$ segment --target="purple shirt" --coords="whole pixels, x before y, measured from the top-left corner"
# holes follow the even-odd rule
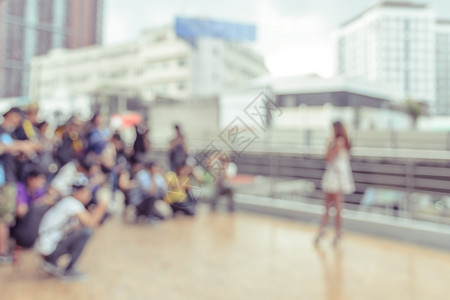
[[[39,198],[45,194],[45,188],[43,187],[36,190],[33,194],[34,195],[30,195],[25,184],[21,182],[17,182],[17,192],[16,205],[18,206],[21,204],[27,204],[28,206],[34,202],[35,200]]]

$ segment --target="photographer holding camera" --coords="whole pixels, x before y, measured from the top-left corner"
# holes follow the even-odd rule
[[[75,270],[74,266],[81,254],[95,227],[100,224],[106,212],[109,201],[111,197],[111,193],[106,189],[100,189],[96,194],[97,204],[92,210],[88,211],[85,207],[91,199],[92,193],[92,187],[86,175],[79,173],[72,185],[72,191],[70,195],[65,197],[46,212],[41,222],[39,229],[39,236],[36,247],[38,251],[44,258],[43,266],[43,270],[48,273],[64,280],[80,280],[85,278],[85,275]],[[58,259],[65,254],[70,255],[70,262],[64,268],[58,267]]]

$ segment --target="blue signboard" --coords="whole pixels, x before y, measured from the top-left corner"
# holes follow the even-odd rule
[[[254,25],[233,23],[204,19],[196,19],[176,17],[176,32],[178,36],[192,43],[194,43],[197,38],[202,37],[210,37],[227,40],[236,41],[256,41],[256,28]]]

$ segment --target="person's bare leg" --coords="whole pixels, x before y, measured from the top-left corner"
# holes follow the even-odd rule
[[[320,231],[326,228],[328,224],[329,220],[329,210],[331,206],[332,196],[333,195],[327,194],[325,202],[325,211],[323,215],[322,221],[320,227]]]
[[[335,197],[336,218],[336,226],[335,231],[336,229],[335,237],[333,241],[333,244],[336,245],[338,244],[342,234],[342,219],[341,215],[342,205],[342,198],[340,194],[337,194]]]
[[[2,223],[0,223],[0,256],[6,256],[8,253],[9,248],[8,250],[9,229],[7,225]]]
[[[327,227],[329,219],[329,210],[331,205],[332,199],[332,194],[326,194],[325,201],[325,211],[323,215],[321,223],[318,234],[316,236],[315,240],[314,240],[316,244],[318,244],[320,240],[324,235],[325,233],[325,228]]]

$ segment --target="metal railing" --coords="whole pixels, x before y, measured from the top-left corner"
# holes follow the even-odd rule
[[[377,214],[393,216],[400,218],[420,220],[438,223],[450,224],[450,163],[446,161],[415,161],[398,159],[389,161],[381,159],[371,159],[354,157],[351,162],[356,189],[355,194],[345,196],[347,209],[370,211]],[[297,156],[282,154],[272,154],[270,159],[265,155],[252,154],[246,153],[235,159],[241,173],[268,176],[269,180],[264,184],[265,188],[256,187],[255,191],[259,193],[267,191],[265,196],[308,203],[318,203],[324,196],[320,189],[320,183],[326,164],[320,156]],[[278,192],[283,178],[285,186],[298,184],[298,191],[287,190],[288,197]],[[251,188],[247,188],[247,193],[251,193]],[[315,189],[310,189],[313,184]]]
[[[351,163],[356,189],[355,194],[345,196],[346,205],[347,209],[369,211],[375,214],[393,216],[399,218],[412,219],[444,224],[450,224],[450,160],[433,157],[416,158],[410,155],[376,155],[376,149],[366,148],[373,151],[370,156],[362,147],[358,149],[366,155],[353,155]],[[324,196],[320,188],[320,183],[325,167],[322,153],[324,148],[320,147],[321,151],[310,148],[309,152],[303,151],[293,152],[280,145],[274,146],[253,144],[239,156],[234,155],[233,160],[237,165],[240,174],[247,174],[257,176],[254,184],[237,187],[238,193],[242,193],[305,203],[320,203]],[[208,141],[204,140],[190,140],[190,151],[192,155],[201,151]],[[167,158],[165,147],[154,147],[154,153],[160,160],[165,162]],[[375,188],[375,197],[369,193]],[[427,151],[421,150],[422,154]],[[447,155],[447,151],[442,151]]]

